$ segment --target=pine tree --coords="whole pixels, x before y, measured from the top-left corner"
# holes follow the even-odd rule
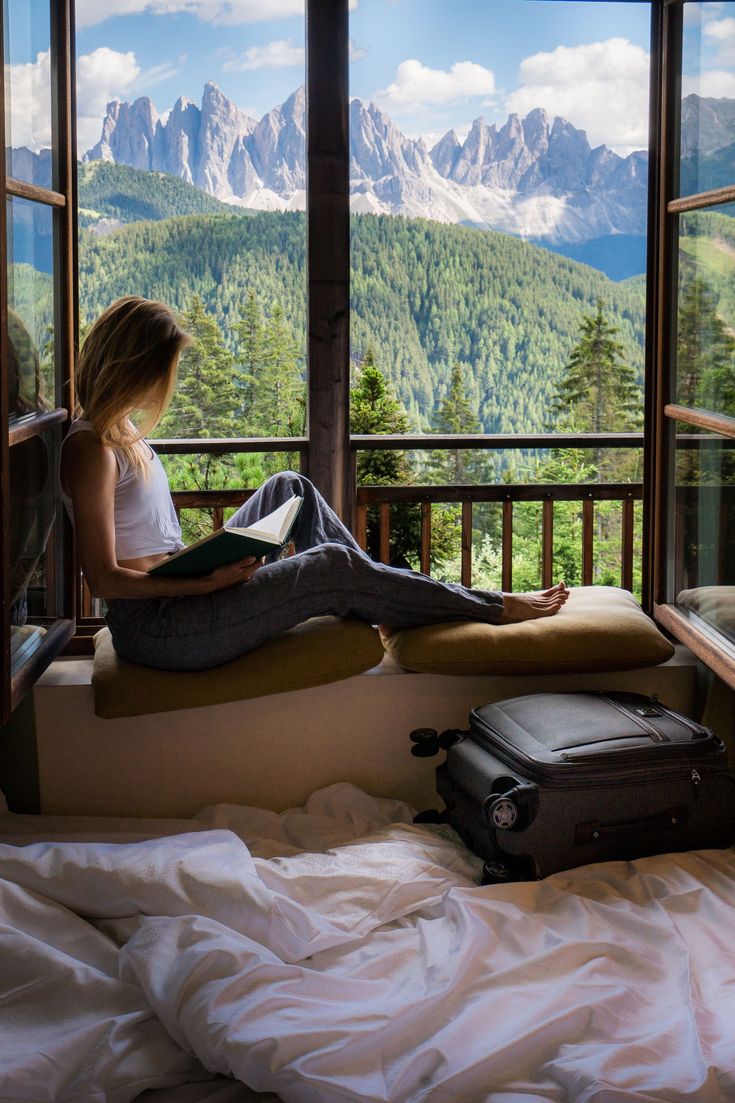
[[[699,275],[683,282],[679,301],[677,345],[677,401],[683,405],[703,407],[722,413],[735,414],[735,339],[718,313],[717,297],[712,289]]]
[[[195,294],[182,318],[184,328],[192,338],[192,343],[182,354],[179,366],[177,385],[170,407],[159,427],[159,436],[202,437],[225,437],[238,435],[235,412],[237,404],[234,358],[226,346],[215,320],[206,313],[201,299]]]
[[[551,408],[559,416],[555,429],[571,422],[578,428],[597,433],[633,430],[640,426],[642,417],[640,388],[637,382],[635,370],[625,362],[623,345],[615,339],[618,329],[606,320],[602,299],[597,299],[595,315],[584,315],[580,326],[580,338],[571,353]]]
[[[276,303],[264,330],[262,340],[261,366],[255,373],[251,419],[255,434],[267,436],[297,436],[303,433],[305,425],[305,398],[300,349],[290,332],[281,305]]]
[[[242,435],[250,435],[253,406],[256,399],[255,386],[256,380],[263,369],[264,343],[264,325],[262,313],[254,291],[250,290],[246,297],[241,319],[235,323],[234,330],[239,342],[239,351],[238,362],[240,366],[239,385],[240,409],[242,416]]]
[[[456,361],[453,366],[449,388],[434,418],[433,425],[435,432],[443,434],[464,434],[481,433],[482,427],[477,412],[467,397],[467,392],[470,374],[469,366]],[[479,483],[492,480],[492,462],[478,450],[449,449],[432,453],[429,460],[429,471],[434,482],[453,484]]]
[[[234,358],[226,347],[216,322],[205,312],[201,299],[195,294],[182,318],[183,327],[194,341],[182,354],[179,366],[177,386],[169,409],[152,436],[161,437],[230,437],[239,435],[236,413],[237,401]],[[163,457],[172,489],[179,490],[202,489],[220,489],[241,485],[234,459],[203,454]],[[181,520],[185,541],[196,539],[212,530],[212,521],[201,516],[204,511],[197,510],[197,518]]]

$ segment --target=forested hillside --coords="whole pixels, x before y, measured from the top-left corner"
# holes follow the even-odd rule
[[[639,281],[616,285],[597,271],[506,235],[389,216],[354,216],[351,337],[353,361],[359,362],[371,346],[378,366],[392,383],[415,428],[428,429],[448,390],[455,363],[462,365],[467,395],[486,432],[543,430],[550,423],[549,403],[579,331],[580,318],[601,298],[611,322],[618,327],[626,356],[640,377],[642,365],[644,293]],[[118,296],[133,292],[158,298],[183,311],[196,293],[218,325],[226,344],[237,353],[236,329],[251,291],[265,318],[281,307],[290,338],[303,350],[305,330],[305,225],[303,213],[279,213],[194,215],[127,225],[103,237],[83,230],[80,237],[80,290],[83,321],[89,321]]]
[[[80,224],[93,228],[105,219],[126,223],[143,220],[158,220],[183,215],[227,212],[233,214],[235,209],[179,178],[156,172],[143,172],[124,165],[116,165],[102,160],[78,165]]]

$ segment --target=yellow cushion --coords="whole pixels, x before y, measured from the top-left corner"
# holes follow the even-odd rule
[[[263,696],[320,685],[350,677],[377,665],[383,657],[383,650],[376,630],[361,621],[321,617],[308,621],[231,662],[200,672],[172,672],[153,669],[120,659],[114,651],[109,630],[103,628],[95,637],[95,655],[92,679],[96,715],[105,718],[117,718],[198,707]]]
[[[570,672],[594,672],[632,669],[659,664],[673,656],[674,648],[642,611],[632,594],[619,588],[592,586],[572,589],[567,603],[556,616],[515,624],[497,626],[474,622],[450,622],[424,627],[397,631],[382,641],[389,654],[405,668],[415,671],[451,674],[546,674]]]

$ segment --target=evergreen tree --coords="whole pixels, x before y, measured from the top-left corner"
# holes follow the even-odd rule
[[[280,304],[276,304],[263,331],[261,361],[253,382],[253,399],[250,418],[255,435],[272,436],[299,436],[305,431],[305,398],[300,349],[292,336]]]
[[[483,432],[479,417],[467,397],[470,372],[468,365],[456,361],[453,366],[449,388],[434,419],[433,425],[435,432],[443,434],[469,434]],[[429,460],[429,471],[434,482],[453,484],[477,483],[492,480],[492,464],[481,452],[474,450],[450,449],[431,453]]]
[[[239,341],[239,351],[238,362],[240,366],[239,387],[240,405],[243,425],[242,434],[249,436],[255,398],[255,382],[263,368],[264,346],[264,325],[262,313],[254,291],[250,290],[247,295],[241,319],[235,324],[234,329]]]
[[[369,346],[358,367],[356,383],[351,392],[351,432],[355,434],[384,434],[399,435],[410,431],[410,420],[375,362],[373,346]],[[401,450],[363,450],[357,454],[357,485],[410,485],[416,481],[416,473],[406,453]],[[392,506],[389,558],[393,565],[417,567],[420,557],[420,507],[414,504]],[[458,539],[455,520],[435,511],[431,545],[431,560],[436,566],[455,553]],[[379,509],[370,506],[367,521],[367,552],[377,560],[380,554],[379,527]]]
[[[225,437],[238,435],[235,414],[237,399],[234,358],[226,347],[216,322],[206,313],[201,299],[195,294],[182,318],[183,327],[192,339],[192,343],[182,354],[179,366],[177,385],[170,407],[159,427],[159,436],[204,437]]]
[[[225,345],[216,322],[205,311],[201,299],[195,294],[182,319],[183,327],[192,338],[192,344],[184,350],[180,359],[177,386],[169,409],[155,430],[156,437],[229,437],[239,435],[236,416],[237,396],[234,358]],[[237,475],[237,465],[234,458],[204,454],[163,457],[172,490],[221,489],[242,484]],[[203,511],[197,511],[196,519],[182,518],[182,526],[186,541],[196,539],[212,530],[212,520],[200,517]]]
[[[408,432],[411,428],[409,419],[379,368],[375,365],[375,353],[370,345],[357,369],[357,381],[351,392],[350,420],[352,434],[385,434],[400,435]],[[357,480],[360,485],[407,485],[413,480],[413,472],[405,452],[397,450],[387,451],[363,450],[357,456]]]
[[[584,315],[580,327],[580,338],[571,353],[551,408],[559,417],[556,428],[572,423],[578,428],[597,433],[633,430],[640,426],[642,417],[640,388],[637,383],[635,369],[624,360],[624,347],[616,338],[619,329],[606,321],[603,300],[598,298],[595,315]]]
[[[677,401],[683,405],[703,407],[722,413],[735,414],[735,339],[718,313],[717,297],[709,285],[699,276],[682,281],[678,314],[677,355]]]

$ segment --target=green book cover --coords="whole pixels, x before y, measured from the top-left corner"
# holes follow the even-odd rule
[[[300,496],[294,496],[275,511],[248,528],[222,528],[163,560],[148,571],[151,576],[174,578],[203,576],[210,573],[217,567],[228,564],[249,556],[261,557],[282,547],[287,543],[294,521],[303,500]]]

